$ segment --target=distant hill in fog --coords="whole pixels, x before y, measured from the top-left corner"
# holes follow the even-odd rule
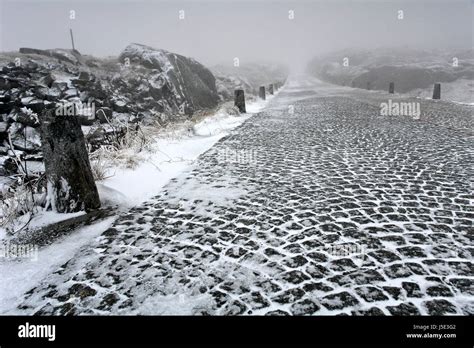
[[[311,61],[308,67],[309,73],[325,81],[341,85],[358,88],[366,88],[370,83],[370,89],[387,90],[390,82],[394,82],[396,92],[403,93],[431,88],[435,82],[442,82],[447,83],[451,86],[459,81],[464,81],[474,80],[474,59],[471,50],[450,52],[441,50],[428,51],[424,50],[390,49],[364,50],[351,49],[339,51],[315,58]],[[454,58],[458,59],[458,66],[453,66]],[[348,58],[347,62],[348,66],[344,66],[344,58]],[[468,84],[472,89],[472,84]]]

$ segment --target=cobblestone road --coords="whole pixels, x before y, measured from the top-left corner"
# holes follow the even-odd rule
[[[421,103],[421,118],[380,116],[380,103],[388,101],[389,94],[330,86],[316,81],[302,80],[289,82],[263,113],[257,114],[199,158],[190,171],[172,180],[160,196],[122,215],[93,245],[83,249],[64,266],[25,296],[21,309],[29,313],[48,314],[280,314],[309,315],[345,313],[359,315],[474,314],[473,261],[473,222],[474,212],[472,186],[473,157],[472,108],[439,101],[410,99]],[[408,101],[392,94],[393,101]]]

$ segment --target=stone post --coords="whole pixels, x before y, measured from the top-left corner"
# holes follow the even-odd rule
[[[240,113],[246,113],[246,109],[245,100],[244,90],[240,89],[234,91],[234,105],[239,109]]]
[[[390,94],[394,94],[394,82],[390,82],[389,85],[389,92]]]
[[[88,211],[100,208],[99,194],[95,184],[81,127],[79,118],[75,116],[56,116],[54,110],[45,110],[40,119],[40,131],[45,167],[45,173],[47,181],[47,205],[57,212],[65,213],[76,212],[83,210]]]
[[[432,99],[440,99],[441,95],[441,84],[439,83],[435,83],[434,86],[433,95]]]
[[[264,100],[266,99],[265,91],[265,87],[264,86],[260,86],[259,91],[259,97]]]

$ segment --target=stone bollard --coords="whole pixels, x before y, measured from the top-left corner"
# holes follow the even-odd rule
[[[389,92],[390,94],[394,94],[394,82],[390,82],[389,85]]]
[[[269,94],[272,95],[274,94],[274,88],[273,84],[270,84],[269,87]]]
[[[246,113],[246,108],[245,101],[244,90],[240,89],[234,91],[234,105],[239,109],[240,113]]]
[[[55,116],[52,110],[47,110],[40,115],[40,133],[45,166],[45,174],[48,184],[48,205],[55,211],[62,213],[78,212],[82,210],[91,211],[101,207],[98,191],[93,176],[79,118],[75,116]]]
[[[265,88],[264,86],[260,86],[259,91],[259,97],[264,100],[266,99],[265,92]]]
[[[439,83],[435,83],[434,86],[433,95],[432,99],[440,99],[441,95],[441,84]]]

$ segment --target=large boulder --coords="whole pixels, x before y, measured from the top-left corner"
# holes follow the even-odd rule
[[[129,62],[133,65],[139,65],[150,71],[148,75],[148,86],[147,94],[156,100],[164,100],[167,104],[165,108],[179,113],[190,114],[199,109],[216,107],[219,100],[216,88],[216,81],[211,71],[198,62],[191,58],[186,57],[160,49],[155,49],[148,46],[137,44],[130,44],[120,55],[119,60],[123,63]]]

